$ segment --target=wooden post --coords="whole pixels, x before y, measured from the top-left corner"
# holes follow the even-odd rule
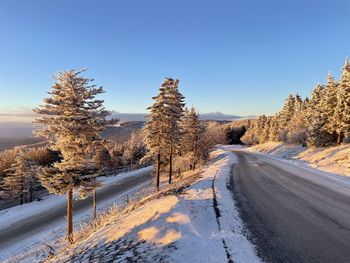
[[[172,167],[173,151],[173,146],[171,142],[170,150],[169,165],[169,184],[171,184],[172,180],[172,174],[173,170]]]
[[[93,219],[96,220],[97,216],[97,207],[96,209],[97,203],[97,193],[96,189],[94,189],[93,194]]]
[[[156,187],[159,192],[160,186],[160,153],[157,154],[156,165]]]
[[[73,243],[73,203],[73,190],[71,187],[68,191],[67,206],[67,235],[69,243]]]

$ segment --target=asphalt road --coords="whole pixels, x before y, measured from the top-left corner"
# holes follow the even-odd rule
[[[264,156],[251,153],[236,151],[238,163],[233,166],[231,181],[229,187],[233,193],[243,220],[248,230],[248,236],[257,247],[259,255],[267,262],[320,262],[335,263],[350,262],[350,191],[349,184],[335,178],[324,176],[310,170]]]
[[[2,250],[5,251],[14,244],[35,234],[40,234],[40,232],[44,232],[52,226],[64,219],[66,215],[66,204],[63,203],[58,206],[52,207],[46,214],[36,214],[10,226],[10,228],[4,229],[0,228],[0,255]],[[128,177],[122,180],[102,189],[97,192],[97,208],[99,203],[111,198],[116,197],[122,193],[132,188],[145,182],[150,182],[152,178],[149,171],[145,170],[145,172],[131,177]],[[92,198],[90,197],[83,200],[74,200],[73,202],[74,216],[87,209],[92,209]]]

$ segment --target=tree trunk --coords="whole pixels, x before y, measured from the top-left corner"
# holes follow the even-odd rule
[[[97,202],[97,193],[96,189],[94,189],[93,194],[93,219],[96,220],[97,216],[97,210],[96,208],[97,204],[96,206]]]
[[[22,178],[21,182],[20,197],[20,204],[21,206],[24,202],[24,183]]]
[[[170,149],[169,164],[169,184],[171,184],[172,180],[172,175],[173,169],[172,169],[173,153],[173,146],[171,143]]]
[[[131,165],[131,170],[133,170],[133,161],[134,163],[133,158],[133,151],[131,157],[131,162],[130,167]]]
[[[194,155],[193,166],[193,170],[197,169],[196,168],[197,152],[198,148],[197,150],[198,143],[198,139],[196,136],[194,144],[194,151],[193,149]]]
[[[33,190],[34,189],[30,188],[30,192],[29,193],[30,197],[28,198],[30,198],[30,202],[33,202]]]
[[[73,203],[73,190],[71,187],[68,192],[67,205],[67,235],[69,243],[73,243]]]
[[[337,141],[337,145],[340,145],[341,143],[341,132],[338,133]]]
[[[21,191],[20,196],[20,204],[21,206],[24,202],[24,196],[23,191]]]
[[[159,192],[160,186],[160,153],[157,154],[156,165],[156,187]]]

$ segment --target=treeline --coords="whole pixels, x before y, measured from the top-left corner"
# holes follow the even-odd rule
[[[41,169],[51,167],[56,162],[60,162],[60,151],[53,151],[47,146],[40,147],[17,147],[10,149],[0,151],[0,200],[7,202],[17,201],[21,204],[41,199],[45,188],[37,176]],[[110,140],[101,140],[101,147],[96,151],[94,160],[101,170],[100,176],[131,170],[139,168],[139,161],[145,154],[146,150],[141,138],[140,131],[134,131],[126,142],[122,143],[116,143]]]
[[[310,100],[309,98],[302,99],[299,94],[293,95],[289,95],[286,99],[282,110],[273,116],[267,116],[263,115],[254,120],[250,120],[248,124],[248,130],[242,139],[245,144],[255,144],[264,143],[270,141],[280,141],[288,143],[301,144],[305,146],[310,146],[323,147],[342,143],[349,141],[350,127],[350,66],[347,58],[342,71],[340,80],[336,81],[332,75],[328,74],[327,79],[327,83],[323,85],[317,84],[312,92]]]
[[[48,166],[59,160],[59,153],[50,150],[46,147],[39,147],[26,149],[22,147],[14,147],[16,148],[0,151],[0,199],[10,201],[15,200],[19,200],[20,204],[27,202],[31,202],[37,198],[37,193],[43,189],[38,178],[37,174],[39,167]]]

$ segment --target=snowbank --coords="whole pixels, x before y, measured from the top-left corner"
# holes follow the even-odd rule
[[[350,176],[350,144],[347,144],[338,146],[322,148],[309,148],[303,147],[299,145],[290,145],[279,142],[267,142],[269,143],[259,144],[245,149],[253,152],[260,152],[269,154],[275,157],[289,159],[293,159],[302,161],[306,164],[310,166],[324,171],[346,176]]]
[[[65,235],[66,231],[66,221],[64,217],[60,217],[48,226],[40,227],[38,232],[31,232],[23,239],[10,246],[0,245],[0,262],[40,262],[48,249],[47,245],[49,245],[60,237]],[[43,200],[17,206],[4,210],[0,211],[0,233],[4,230],[14,225],[18,226],[26,222],[32,222],[36,224],[41,221],[37,219],[55,211],[65,209],[66,205],[66,196],[59,196],[51,195]],[[136,196],[142,192],[152,188],[151,182],[144,185],[136,185],[122,192],[112,195],[103,201],[98,201],[98,212],[104,211],[115,204],[125,203],[127,196]],[[116,184],[119,184],[130,178],[140,176],[151,171],[154,167],[150,166],[141,169],[115,176],[99,177],[102,186],[99,190],[104,189]],[[90,219],[91,215],[91,208],[84,209],[78,213],[74,213],[74,223],[76,229],[83,222]]]
[[[43,214],[53,209],[66,206],[66,196],[48,195],[41,201],[35,201],[27,204],[19,205],[0,211],[0,230],[6,228],[11,227],[11,225],[16,224],[21,221],[25,220],[31,217],[39,214]],[[141,168],[141,169],[126,173],[120,174],[116,176],[104,176],[97,179],[102,183],[102,187],[99,189],[102,189],[111,185],[122,181],[129,177],[136,176],[145,172],[151,172],[152,166]]]
[[[165,195],[161,195],[142,205],[130,212],[111,219],[110,223],[100,229],[94,234],[53,258],[51,262],[88,262],[92,261],[111,262],[225,262],[251,263],[262,261],[257,257],[254,247],[247,239],[243,233],[243,227],[230,192],[227,188],[227,183],[231,173],[232,166],[236,160],[229,147],[219,146],[211,155],[211,160],[205,168],[198,179],[191,185],[179,193]]]

